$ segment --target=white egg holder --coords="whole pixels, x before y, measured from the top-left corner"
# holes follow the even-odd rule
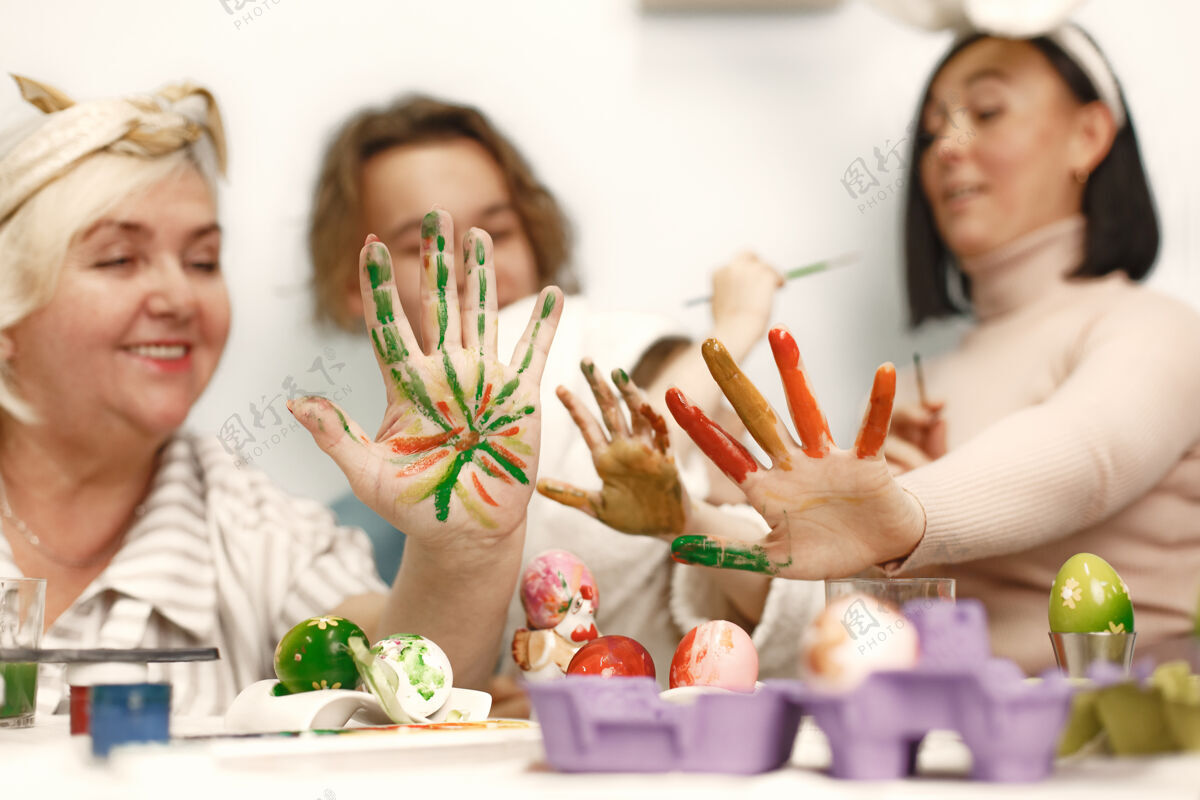
[[[461,688],[451,688],[444,704],[426,717],[406,713],[406,719],[393,719],[388,715],[379,699],[368,691],[337,689],[316,690],[276,696],[275,691],[278,681],[269,679],[256,682],[241,692],[228,709],[225,716],[225,731],[232,733],[265,733],[306,730],[327,730],[347,727],[480,721],[486,719],[491,709],[492,697],[486,692]]]
[[[699,697],[706,695],[746,695],[758,693],[765,685],[760,681],[756,681],[752,692],[742,691],[707,685],[687,685],[671,688],[660,692],[659,696],[663,701],[673,705],[686,706],[693,705]]]

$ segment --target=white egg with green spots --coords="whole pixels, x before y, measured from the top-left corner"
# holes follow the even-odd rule
[[[1099,556],[1081,552],[1067,560],[1060,569],[1053,584],[1049,604],[1049,621],[1051,633],[1130,633],[1134,631],[1134,616],[1128,588],[1113,568]]]
[[[424,722],[446,703],[453,687],[453,675],[451,665],[444,651],[435,642],[416,634],[397,634],[380,640],[367,651],[366,647],[350,645],[356,664],[365,684],[378,699],[390,718],[396,722]]]

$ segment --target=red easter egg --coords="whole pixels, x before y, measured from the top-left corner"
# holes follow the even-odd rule
[[[655,677],[656,673],[652,657],[642,645],[632,638],[619,635],[608,635],[598,637],[580,648],[575,654],[567,668],[567,675],[587,675],[603,677]]]

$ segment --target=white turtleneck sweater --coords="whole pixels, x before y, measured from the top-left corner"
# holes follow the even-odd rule
[[[993,650],[1033,672],[1053,665],[1047,618],[1049,592],[1059,566],[1074,553],[1091,552],[1109,561],[1128,585],[1134,604],[1139,649],[1190,631],[1200,592],[1200,315],[1186,305],[1131,283],[1123,273],[1092,279],[1067,279],[1082,261],[1085,219],[1078,216],[1054,223],[984,256],[966,262],[978,324],[951,353],[926,365],[928,396],[945,400],[948,454],[898,478],[920,501],[928,515],[924,539],[896,571],[956,577],[958,596],[981,598],[988,610]],[[917,403],[902,392],[914,382],[902,380],[898,403]]]

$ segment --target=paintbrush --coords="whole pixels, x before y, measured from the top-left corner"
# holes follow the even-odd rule
[[[0,662],[19,663],[136,663],[210,661],[219,659],[219,650],[213,647],[192,648],[76,649],[5,648],[0,648]]]
[[[850,264],[858,260],[859,254],[855,252],[843,254],[827,259],[793,269],[782,274],[785,282]],[[700,297],[695,297],[686,301],[684,305],[688,307],[710,302],[712,298],[711,294]]]
[[[920,405],[931,413],[932,419],[936,420],[942,409],[942,404],[931,405],[927,393],[924,373],[919,353],[914,352],[913,356],[913,360],[918,392],[918,397]]]
[[[923,370],[919,353],[913,352],[913,360],[918,392],[918,398],[921,405],[927,408],[929,404],[926,389]]]

